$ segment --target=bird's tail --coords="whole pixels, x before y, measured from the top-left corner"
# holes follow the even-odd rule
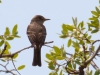
[[[34,54],[33,61],[32,65],[34,66],[38,66],[36,65],[41,66],[41,50],[38,46],[35,50],[34,48]]]

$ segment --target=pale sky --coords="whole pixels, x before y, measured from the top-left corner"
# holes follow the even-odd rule
[[[83,20],[85,23],[88,22],[88,18],[92,16],[90,11],[95,9],[95,6],[98,6],[98,0],[2,0],[2,3],[0,5],[0,35],[2,35],[5,30],[6,27],[9,27],[11,29],[16,24],[18,24],[18,28],[19,34],[21,37],[22,38],[18,39],[17,38],[12,41],[10,41],[11,47],[12,45],[11,52],[15,52],[21,49],[31,45],[27,37],[26,32],[27,27],[31,20],[35,15],[41,15],[47,18],[52,19],[50,20],[45,22],[44,24],[47,30],[47,34],[46,41],[53,41],[55,42],[49,45],[51,46],[55,45],[59,47],[60,47],[64,44],[65,47],[67,52],[74,52],[65,46],[67,46],[67,40],[60,39],[58,34],[56,33],[61,33],[61,27],[63,23],[70,24],[72,24],[72,17],[77,17],[79,22]],[[40,67],[34,67],[32,66],[33,56],[33,49],[31,48],[20,53],[18,58],[15,60],[18,62],[15,62],[16,66],[16,67],[20,65],[25,64],[26,66],[24,70],[18,71],[23,75],[47,75],[51,72],[46,65],[48,64],[44,61],[46,58],[45,56],[47,52],[48,54],[51,48],[49,48],[45,46],[43,46],[42,49],[41,58],[42,56],[42,66]],[[1,73],[0,75],[5,75],[5,73]],[[10,68],[12,67],[13,69],[13,66],[10,66]],[[12,74],[8,74],[6,75],[10,75]]]

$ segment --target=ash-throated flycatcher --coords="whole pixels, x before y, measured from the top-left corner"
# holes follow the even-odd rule
[[[46,21],[51,19],[47,19],[40,15],[36,15],[31,21],[30,24],[29,24],[27,29],[27,33],[29,40],[34,48],[34,55],[32,65],[34,66],[38,66],[36,65],[41,66],[41,48],[44,44],[46,36],[46,29],[44,25],[42,24]]]

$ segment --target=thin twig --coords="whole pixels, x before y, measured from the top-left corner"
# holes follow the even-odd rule
[[[43,45],[51,48],[54,48],[52,47],[47,45]]]
[[[98,48],[91,57],[90,59],[86,60],[85,64],[89,64],[93,59],[99,51],[100,49],[100,44]]]
[[[95,63],[92,59],[91,64],[95,69],[95,70],[99,70],[99,68]]]
[[[15,69],[18,73],[20,75],[21,75],[17,69],[13,61],[13,57],[12,60],[12,62]]]

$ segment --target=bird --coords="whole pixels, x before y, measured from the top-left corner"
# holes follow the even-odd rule
[[[34,54],[33,59],[32,66],[37,66],[41,67],[41,49],[45,42],[46,35],[47,35],[45,26],[42,24],[46,21],[51,19],[47,19],[40,15],[37,15],[33,17],[30,23],[27,28],[27,35],[30,42],[32,46],[33,48],[34,46]]]

